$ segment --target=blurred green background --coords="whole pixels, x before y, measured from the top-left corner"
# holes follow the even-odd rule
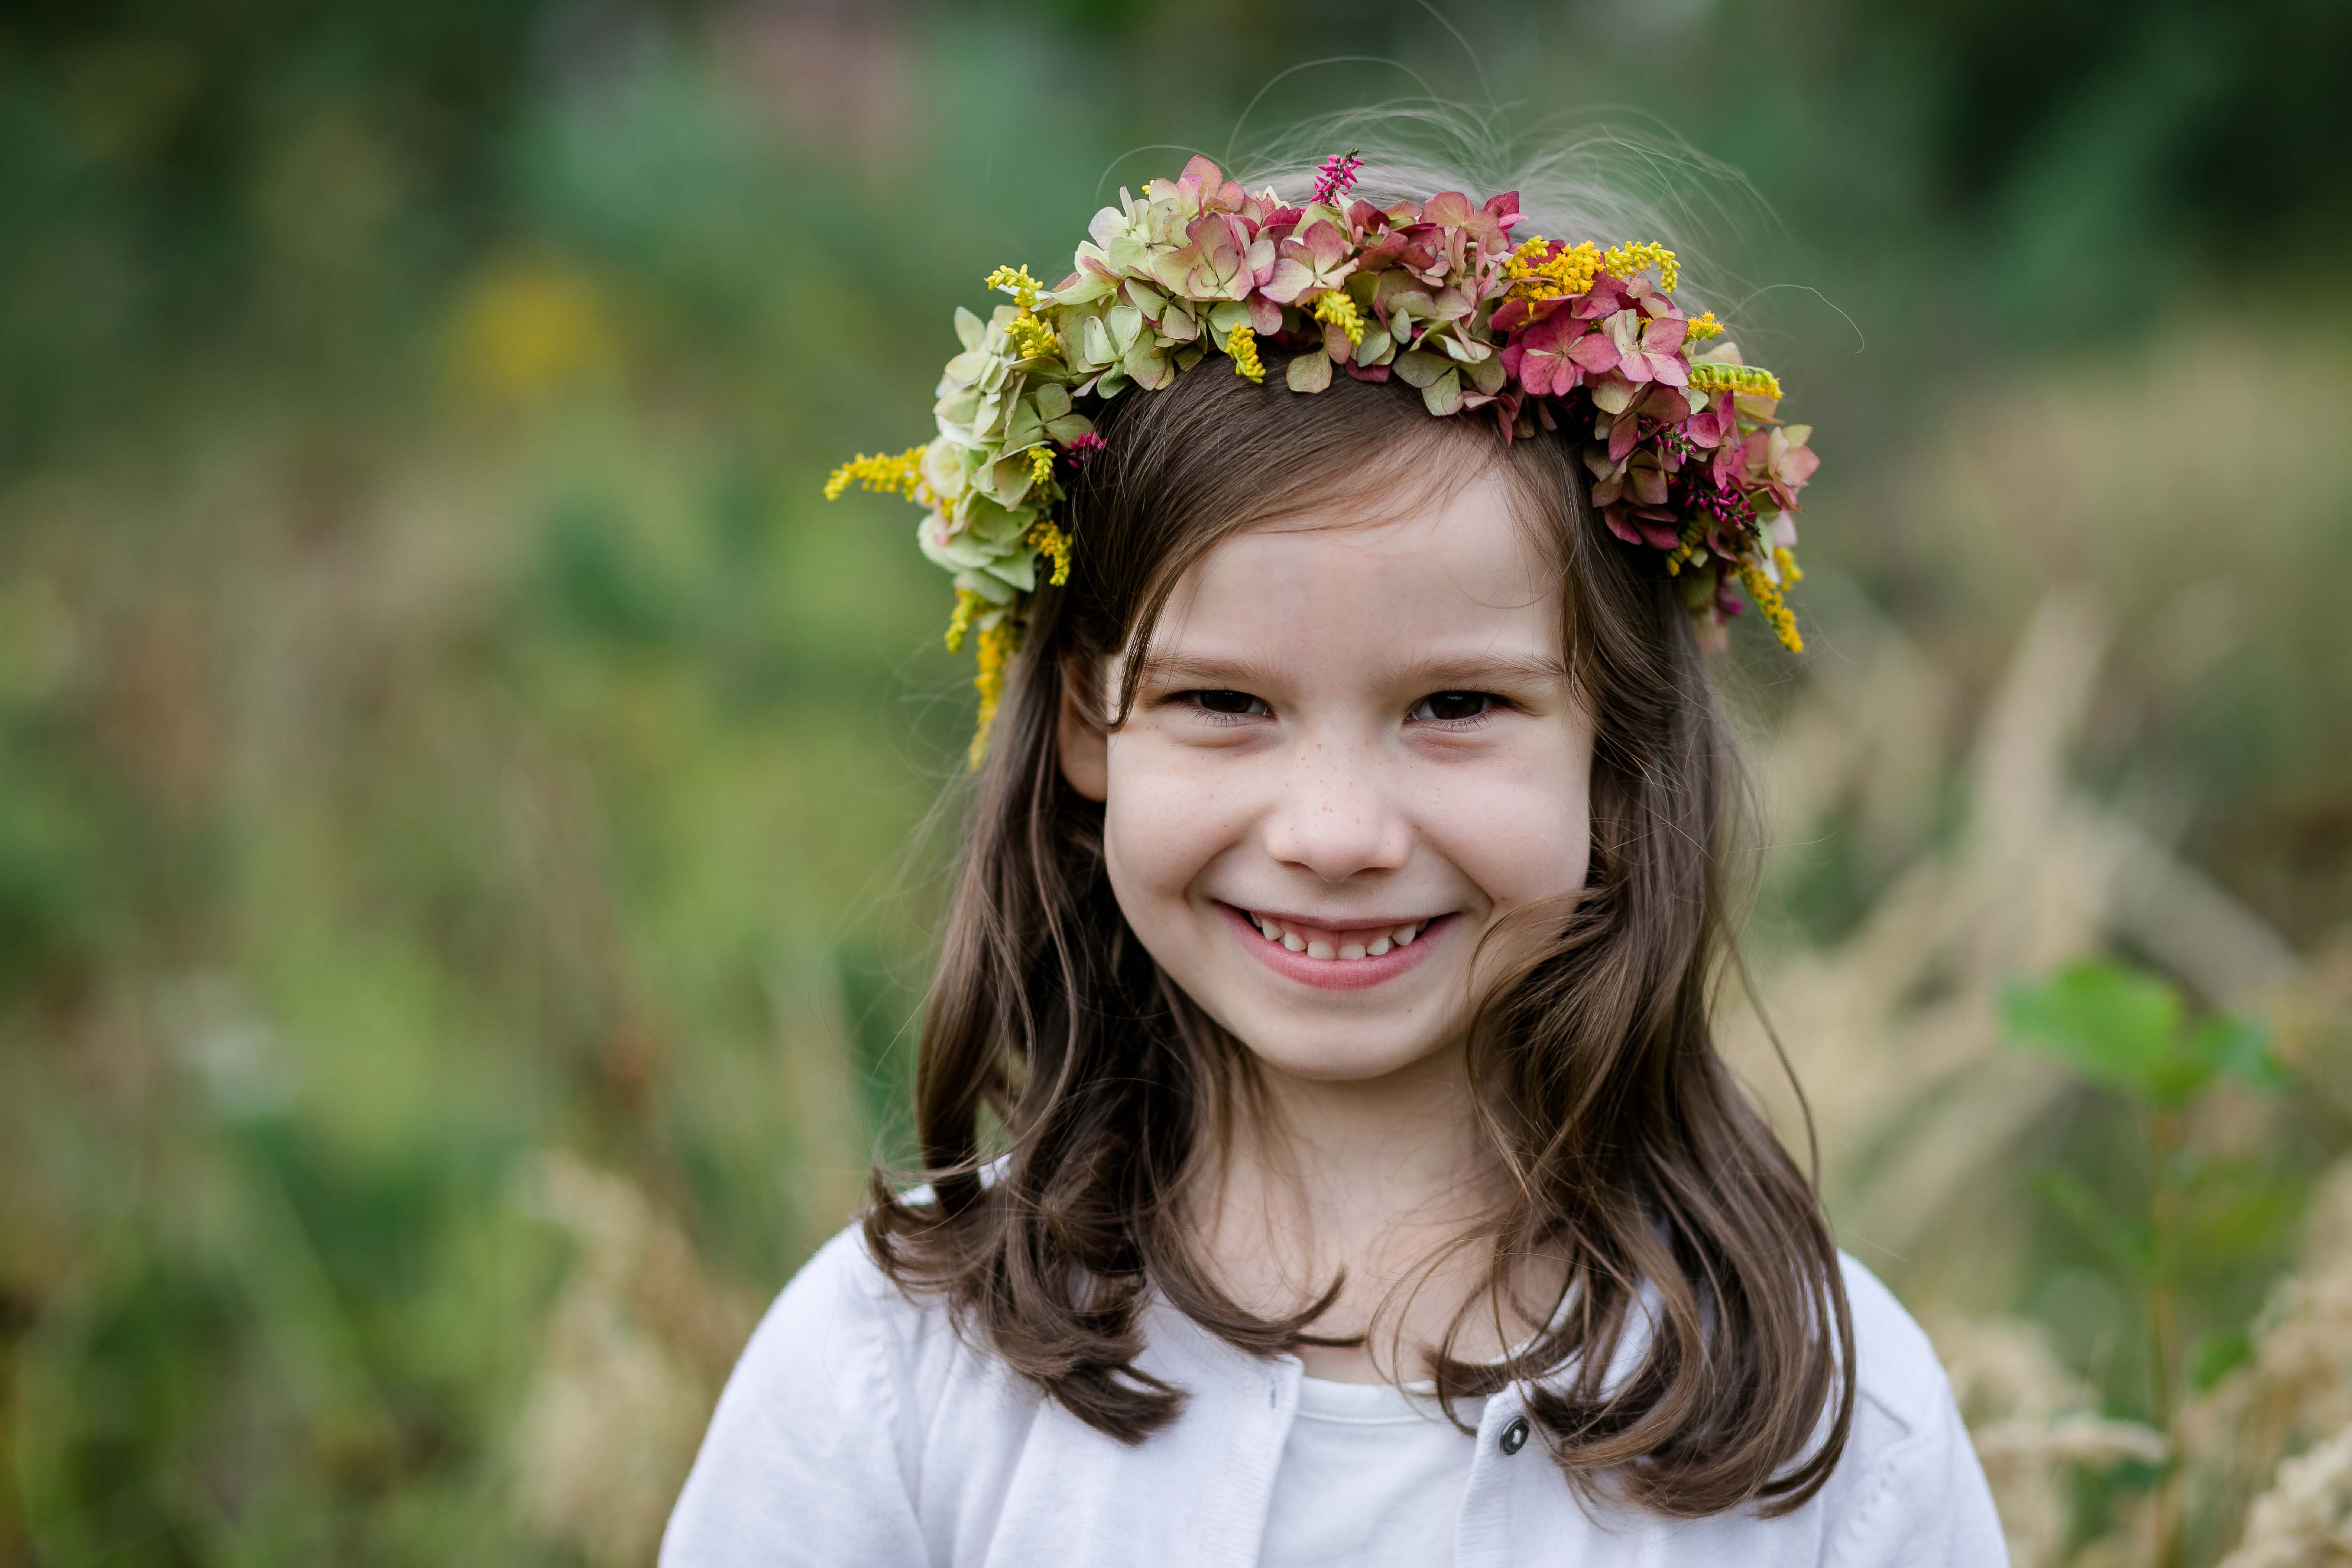
[[[1535,147],[1561,113],[1687,144],[1749,184],[1681,166],[1743,291],[1719,303],[1820,429],[1798,605],[1812,650],[1793,667],[1743,637],[1732,666],[1774,830],[1755,944],[1760,985],[1816,1103],[1833,1216],[1937,1333],[2026,1563],[2157,1561],[2171,1550],[2210,1563],[2265,1528],[2301,1552],[2273,1475],[2352,1499],[2352,1458],[2320,1473],[2352,1411],[2352,652],[2342,596],[2352,181],[2341,122],[2352,15],[2338,0],[2179,3],[1255,0],[1046,0],[1004,5],[22,1],[0,17],[0,1563],[642,1563],[751,1316],[855,1205],[869,1153],[890,1142],[949,833],[922,831],[969,730],[967,674],[937,646],[946,599],[898,501],[817,497],[834,462],[922,439],[950,312],[1002,261],[1056,277],[1101,195],[1334,109],[1430,94],[1481,109]],[[2176,1115],[2002,1044],[2001,988],[2102,952],[2266,1030],[2288,1090],[2218,1087]],[[1767,1054],[1738,1058],[1782,1116]]]

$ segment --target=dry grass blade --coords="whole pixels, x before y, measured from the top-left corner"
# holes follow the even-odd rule
[[[2011,1319],[1937,1321],[1932,1333],[1995,1498],[2013,1568],[2058,1568],[2072,1520],[2061,1468],[2069,1465],[2105,1467],[2125,1459],[2160,1460],[2166,1449],[2159,1436],[2141,1424],[2105,1419],[2091,1410],[2091,1388],[2063,1365],[2037,1325]]]
[[[2224,1559],[2220,1568],[2338,1568],[2352,1563],[2352,1427],[2347,1427],[2324,1444],[2280,1466],[2273,1486],[2254,1501],[2246,1535],[2237,1549]]]
[[[649,1562],[727,1368],[748,1333],[755,1310],[748,1300],[708,1277],[686,1236],[626,1181],[557,1152],[543,1155],[519,1194],[529,1209],[571,1235],[581,1248],[573,1271],[548,1321],[544,1349],[525,1398],[517,1433],[516,1506],[525,1523],[548,1540],[569,1543],[593,1563],[613,1568]]]

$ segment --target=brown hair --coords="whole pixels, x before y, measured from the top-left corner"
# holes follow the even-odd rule
[[[1248,1055],[1161,973],[1122,919],[1104,866],[1102,808],[1066,784],[1057,762],[1056,722],[1065,690],[1092,692],[1101,662],[1143,642],[1183,569],[1230,533],[1330,499],[1334,486],[1445,471],[1441,458],[1499,464],[1561,569],[1569,661],[1595,721],[1590,875],[1580,893],[1527,913],[1542,926],[1482,991],[1466,1056],[1486,1135],[1508,1178],[1509,1201],[1478,1234],[1492,1247],[1487,1301],[1501,1300],[1511,1258],[1540,1247],[1568,1260],[1568,1285],[1548,1328],[1502,1363],[1462,1363],[1451,1353],[1469,1304],[1432,1362],[1445,1394],[1474,1397],[1546,1373],[1528,1405],[1570,1482],[1589,1491],[1606,1467],[1627,1500],[1664,1514],[1700,1516],[1757,1500],[1780,1512],[1813,1495],[1841,1455],[1853,1414],[1852,1331],[1836,1252],[1811,1187],[1730,1077],[1710,1037],[1710,997],[1726,959],[1741,801],[1737,760],[1672,581],[1612,538],[1591,515],[1575,449],[1559,434],[1504,443],[1490,420],[1430,417],[1409,387],[1344,381],[1314,397],[1244,382],[1212,361],[1156,393],[1132,391],[1103,413],[1107,449],[1081,472],[1069,505],[1076,561],[1066,589],[1040,591],[982,770],[919,1049],[915,1121],[929,1202],[901,1198],[879,1172],[864,1229],[877,1258],[902,1289],[942,1296],[968,1333],[1082,1421],[1135,1442],[1177,1417],[1184,1392],[1139,1369],[1141,1306],[1151,1290],[1232,1344],[1265,1355],[1301,1343],[1329,1297],[1285,1321],[1258,1319],[1223,1294],[1193,1254],[1179,1199]]]

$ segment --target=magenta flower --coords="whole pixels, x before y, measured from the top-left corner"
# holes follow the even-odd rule
[[[1339,198],[1352,193],[1359,170],[1364,162],[1352,148],[1346,154],[1334,154],[1318,168],[1312,198],[1318,203],[1336,205]]]

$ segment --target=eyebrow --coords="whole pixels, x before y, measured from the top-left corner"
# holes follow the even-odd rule
[[[1405,661],[1387,668],[1382,674],[1402,683],[1418,685],[1431,690],[1470,689],[1487,685],[1564,682],[1570,678],[1564,661],[1557,655],[1532,656],[1495,654],[1458,657],[1439,656]],[[1152,654],[1142,662],[1138,684],[1242,689],[1276,686],[1284,679],[1282,667],[1261,659]]]

